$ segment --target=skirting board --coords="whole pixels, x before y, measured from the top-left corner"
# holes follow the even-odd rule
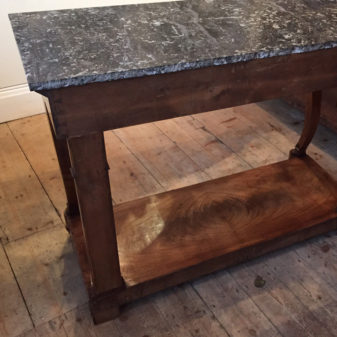
[[[0,123],[6,122],[17,119],[37,114],[44,113],[46,110],[41,96],[34,92],[29,91],[28,85],[24,84],[14,86],[0,89]]]

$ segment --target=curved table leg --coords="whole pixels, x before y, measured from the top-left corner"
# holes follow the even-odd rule
[[[321,109],[321,105],[322,91],[315,91],[310,93],[308,98],[305,112],[305,116],[304,127],[301,135],[299,140],[294,149],[291,150],[289,156],[290,157],[296,156],[297,157],[306,156],[306,150],[312,139],[316,131],[320,118]]]

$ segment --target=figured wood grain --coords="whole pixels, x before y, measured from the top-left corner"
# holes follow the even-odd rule
[[[322,172],[321,168],[310,159],[300,160],[294,159],[196,185],[119,205],[115,207],[116,228],[121,269],[124,279],[129,286],[150,280],[225,254],[312,226],[316,223],[333,219],[336,215],[336,205],[337,197],[334,190],[336,184]]]
[[[56,133],[58,137],[81,135],[92,132],[101,131],[208,111],[285,96],[295,92],[309,92],[337,86],[337,47],[332,49],[263,59],[192,70],[133,79],[129,79],[100,83],[93,83],[78,87],[70,87],[40,92],[49,98]]]
[[[244,248],[207,260],[203,260],[202,256],[200,257],[199,264],[159,277],[140,283],[132,285],[128,284],[127,288],[117,292],[106,293],[103,298],[92,298],[91,307],[92,312],[95,318],[97,313],[106,312],[109,305],[116,303],[128,303],[136,299],[188,280],[194,279],[199,276],[224,268],[266,253],[302,240],[309,238],[336,228],[335,213],[331,217],[332,221],[321,223],[319,218],[314,218],[318,223],[313,224],[311,223],[302,224],[298,230],[298,222],[290,230],[287,225],[285,230],[282,225],[283,234],[272,239],[267,239],[263,237],[260,242]],[[80,226],[80,220],[72,219],[72,229],[76,226]],[[166,266],[164,261],[161,261],[161,265],[154,267],[165,271]],[[330,186],[327,189],[335,190],[331,187],[332,180],[324,182]],[[183,261],[184,256],[179,254],[180,261]],[[323,182],[327,177],[323,171]],[[157,271],[152,271],[155,277]],[[271,234],[273,229],[268,227]],[[96,318],[96,322],[102,322]],[[283,233],[288,230],[290,233]],[[74,237],[75,240],[79,238]]]

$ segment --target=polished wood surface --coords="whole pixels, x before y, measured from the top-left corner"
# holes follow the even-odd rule
[[[337,217],[337,185],[331,178],[324,176],[323,171],[310,157],[301,160],[296,158],[192,186],[137,200],[115,206],[115,214],[119,256],[123,278],[128,286],[154,279],[197,264],[204,261],[273,239]]]
[[[45,91],[41,93],[49,98],[56,135],[60,137],[67,137],[81,135],[88,133],[106,130],[198,113],[280,97],[300,92],[306,93],[337,86],[337,47],[332,49],[255,60],[174,73],[101,83],[95,83],[77,87],[71,87]]]
[[[288,245],[337,228],[336,220],[337,184],[314,160],[307,156],[300,158],[294,157],[288,160],[195,185],[139,199],[114,206],[116,222],[118,249],[121,272],[127,287],[108,292],[102,296],[91,295],[91,310],[96,324],[117,316],[116,306],[126,303],[166,288],[253,258]],[[80,217],[67,217],[87,287],[90,289],[90,269],[85,254],[85,246]]]

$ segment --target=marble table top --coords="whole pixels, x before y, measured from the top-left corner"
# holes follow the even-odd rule
[[[337,47],[337,0],[188,0],[184,1],[105,7],[28,13],[10,14],[10,18],[25,70],[28,82],[31,90],[45,90],[90,83],[132,78],[226,64],[249,60]]]

